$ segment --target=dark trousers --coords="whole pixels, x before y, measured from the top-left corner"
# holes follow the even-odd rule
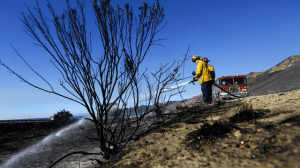
[[[212,80],[210,81],[204,82],[201,84],[201,88],[203,95],[203,103],[207,104],[210,103],[211,103],[212,99],[212,84],[213,84]]]

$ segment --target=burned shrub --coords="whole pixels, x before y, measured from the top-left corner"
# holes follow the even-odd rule
[[[73,115],[69,112],[71,111],[67,111],[64,109],[59,112],[56,113],[58,114],[54,114],[54,121],[59,122],[66,122],[70,120],[72,117],[73,119]]]
[[[250,105],[250,107],[247,105],[243,105],[241,109],[239,111],[239,113],[238,113],[233,116],[229,118],[229,123],[235,123],[247,121],[251,121],[251,120],[263,117],[264,114],[263,113],[259,111],[257,113],[255,110],[254,111]]]
[[[203,136],[208,137],[216,137],[223,138],[226,134],[230,132],[231,130],[226,124],[218,122],[215,122],[215,123],[211,125],[212,124],[205,123],[200,130],[201,133],[199,133]]]
[[[222,139],[228,135],[226,134],[232,132],[232,128],[221,122],[216,122],[212,124],[206,123],[200,129],[189,133],[186,138],[187,144],[187,146],[202,145],[204,145],[208,143],[208,142],[213,143],[217,140],[220,139]],[[199,148],[201,146],[196,146],[196,148]]]

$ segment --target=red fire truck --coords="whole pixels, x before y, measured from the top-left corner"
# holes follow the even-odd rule
[[[213,98],[217,100],[227,99],[230,98],[234,98],[233,94],[234,95],[241,97],[245,97],[248,96],[248,92],[247,79],[245,75],[234,75],[230,76],[223,76],[219,78],[216,80],[216,84],[219,85],[222,89],[221,89],[215,86],[213,84],[213,89],[212,87],[213,93]],[[222,90],[223,89],[229,92],[231,95]]]

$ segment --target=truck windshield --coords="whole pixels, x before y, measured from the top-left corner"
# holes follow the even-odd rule
[[[232,85],[233,83],[233,79],[232,78],[230,79],[223,79],[220,81],[220,85]]]
[[[234,78],[234,82],[237,82],[237,84],[245,84],[246,80],[245,82],[245,78]]]

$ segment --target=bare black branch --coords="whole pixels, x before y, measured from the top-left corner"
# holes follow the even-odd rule
[[[139,7],[140,12],[137,18],[133,15],[133,8],[127,3],[123,9],[119,6],[114,8],[111,4],[111,0],[93,0],[91,1],[96,20],[95,23],[99,34],[92,34],[87,30],[86,15],[86,2],[78,0],[75,6],[66,0],[67,7],[61,14],[57,14],[54,8],[49,1],[47,6],[50,12],[55,31],[51,30],[37,0],[37,7],[32,10],[28,7],[28,14],[23,13],[21,20],[27,34],[34,39],[36,44],[46,50],[53,58],[52,64],[59,70],[64,80],[59,83],[73,98],[57,93],[47,81],[30,67],[20,54],[17,53],[28,66],[51,87],[51,90],[44,89],[33,84],[24,79],[0,61],[0,63],[24,82],[39,89],[68,99],[78,103],[85,107],[92,118],[86,119],[93,122],[97,130],[97,137],[93,137],[91,133],[87,138],[97,141],[101,150],[99,153],[106,159],[119,152],[132,140],[137,140],[144,130],[139,129],[145,116],[154,111],[158,116],[163,113],[162,108],[167,105],[171,97],[184,91],[175,89],[167,89],[168,85],[185,78],[178,70],[183,67],[184,63],[188,58],[186,53],[183,60],[162,66],[154,73],[149,77],[145,71],[141,71],[140,69],[148,51],[151,46],[156,44],[162,39],[155,39],[156,36],[165,25],[164,19],[165,15],[163,9],[158,0],[155,5],[150,6],[146,3]],[[100,40],[102,53],[92,53],[92,37]],[[144,81],[147,91],[146,96],[142,95],[142,90]],[[73,153],[80,153],[88,154],[82,151],[75,152]],[[68,154],[60,159],[61,160],[71,154]],[[145,108],[140,109],[141,103]],[[64,83],[69,85],[68,89]]]

